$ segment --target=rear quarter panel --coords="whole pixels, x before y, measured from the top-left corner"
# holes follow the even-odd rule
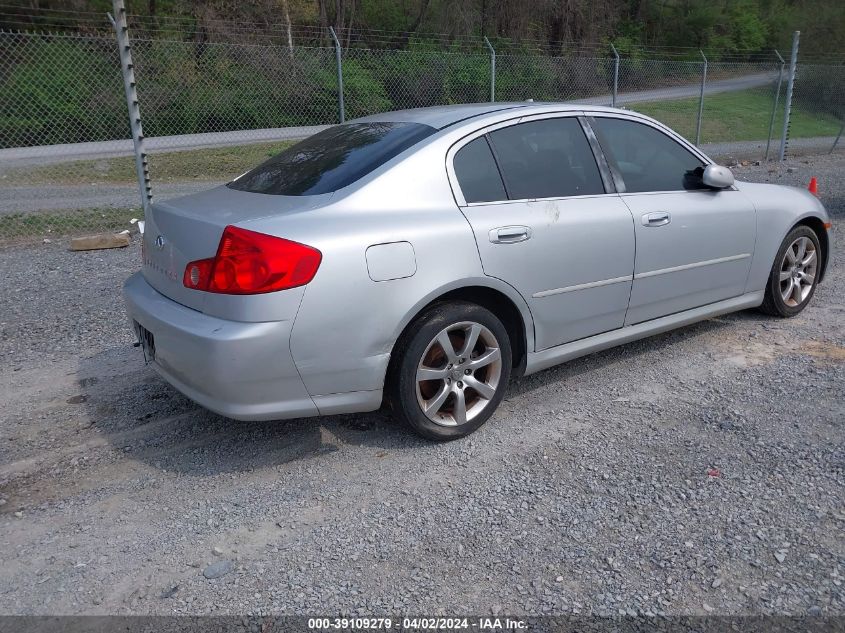
[[[498,288],[513,299],[527,314],[527,307],[513,288],[484,275],[471,229],[455,203],[445,170],[446,149],[440,141],[423,147],[352,192],[339,192],[328,206],[291,217],[265,218],[242,224],[245,228],[274,234],[313,246],[324,255],[318,274],[307,287],[291,335],[291,354],[309,391],[313,396],[382,389],[392,347],[403,329],[419,310],[444,292],[464,286],[479,285]],[[406,241],[414,247],[415,271],[411,276],[375,282],[368,270],[366,253],[369,246]]]

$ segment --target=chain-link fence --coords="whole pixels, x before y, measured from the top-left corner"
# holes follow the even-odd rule
[[[792,108],[789,125],[788,148],[790,152],[815,151],[829,149],[830,152],[843,147],[842,136],[845,119],[845,65],[798,64],[793,91]]]
[[[775,159],[779,156],[790,66],[780,60],[734,63],[701,59],[659,60],[630,56],[498,54],[484,43],[459,50],[343,48],[330,37],[311,39],[309,47],[278,40],[263,44],[250,39],[239,42],[211,42],[170,32],[160,38],[146,34],[130,42],[133,66],[153,193],[159,199],[196,191],[225,182],[296,141],[338,121],[390,110],[446,104],[491,101],[564,101],[629,108],[656,117],[719,159]],[[142,216],[118,46],[113,34],[73,36],[55,34],[0,33],[0,241],[16,237],[50,238],[55,235],[128,228],[128,219]],[[845,66],[798,64],[789,130],[789,152],[832,149],[845,121]]]
[[[565,101],[598,98],[605,105],[609,105],[613,86],[613,60],[606,58],[584,57],[549,57],[522,55],[499,55],[496,59],[496,99],[504,101],[520,101],[530,99],[537,101]]]
[[[741,63],[677,61],[623,59],[620,63],[618,104],[656,118],[699,145],[715,157],[765,158],[766,149],[779,144],[780,130],[772,121],[772,114],[777,111],[776,94],[782,78],[782,65],[777,62],[745,62]]]
[[[490,59],[488,55],[469,52],[447,52],[370,49],[350,49],[343,52],[343,80],[347,119],[385,111],[449,104],[489,101],[490,96]]]
[[[132,143],[129,139],[129,124],[117,48],[113,36],[83,36],[54,34],[0,33],[0,239],[38,236],[49,239],[53,234],[96,228],[124,229],[130,217],[128,208],[133,205],[138,215],[137,192],[118,213],[91,198],[98,184],[112,180],[114,165],[102,157],[126,154],[121,177],[133,183]],[[66,213],[67,208],[75,211],[71,216]]]
[[[201,134],[220,135],[212,142],[222,144],[242,141],[277,140],[297,135],[291,129],[337,123],[337,77],[332,49],[227,44],[145,40],[131,43],[145,131],[148,137],[181,137],[173,142],[175,147],[181,139],[193,144],[191,136]]]
[[[765,158],[767,147],[771,157],[776,157],[780,142],[782,108],[777,108],[777,104],[782,102],[780,97],[776,98],[779,83],[783,87],[781,63],[774,61],[763,63],[750,63],[714,62],[708,63],[707,86],[710,90],[704,95],[701,120],[700,146],[714,155]]]
[[[703,63],[671,60],[631,59],[620,59],[617,105],[655,117],[671,127],[686,138],[695,140],[696,134],[702,81],[704,69]]]
[[[0,38],[0,147],[28,147],[69,143],[104,141],[127,138],[129,129],[117,50],[113,37],[89,37],[16,33],[4,33]]]
[[[132,56],[151,179],[157,192],[165,196],[191,192],[230,180],[296,141],[339,121],[338,86],[334,49],[269,45],[144,40],[132,42]]]

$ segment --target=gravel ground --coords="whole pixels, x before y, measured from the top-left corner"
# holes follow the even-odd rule
[[[265,613],[311,614],[488,613],[845,614],[845,431],[845,277],[841,218],[833,229],[834,260],[810,307],[793,320],[777,320],[752,311],[730,315],[568,363],[514,383],[498,414],[473,437],[445,445],[425,443],[398,426],[384,413],[266,423],[235,423],[197,408],[145,368],[124,319],[119,285],[139,264],[138,245],[122,250],[70,254],[59,242],[0,251],[4,282],[0,296],[0,498],[0,613],[36,614]],[[824,157],[769,173],[766,167],[738,167],[740,178],[802,184],[815,174],[827,204],[843,212],[845,158]]]
[[[737,179],[742,180],[794,186],[807,187],[812,177],[817,178],[819,196],[830,213],[835,216],[845,217],[845,155],[845,151],[813,156],[799,156],[791,158],[783,163],[754,164],[755,162],[743,161],[739,164],[732,164],[732,169]]]

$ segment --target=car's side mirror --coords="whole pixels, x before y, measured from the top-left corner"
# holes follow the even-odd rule
[[[702,177],[702,181],[705,186],[717,189],[724,189],[733,185],[735,181],[734,176],[730,169],[724,166],[714,164],[710,164],[705,167]]]

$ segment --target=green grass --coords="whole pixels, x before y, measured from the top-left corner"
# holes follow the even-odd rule
[[[6,214],[0,215],[0,244],[22,241],[30,241],[34,239],[66,237],[101,232],[115,232],[127,229],[133,230],[129,222],[134,217],[144,217],[138,209],[115,208],[103,208],[101,209],[89,209],[54,211],[42,211]]]
[[[773,104],[773,90],[746,90],[705,96],[701,138],[702,143],[766,140],[768,134]],[[668,125],[683,135],[694,141],[699,102],[698,98],[631,104],[625,107],[649,115]],[[836,136],[842,124],[833,116],[812,112],[797,106],[792,111],[790,126],[790,138]],[[783,122],[783,99],[779,103],[772,137],[779,138]]]
[[[234,178],[291,145],[291,141],[150,154],[149,159],[151,176],[154,182],[202,180],[216,181]],[[6,182],[16,185],[67,184],[133,183],[137,181],[133,156],[74,161],[31,167],[9,169]]]

